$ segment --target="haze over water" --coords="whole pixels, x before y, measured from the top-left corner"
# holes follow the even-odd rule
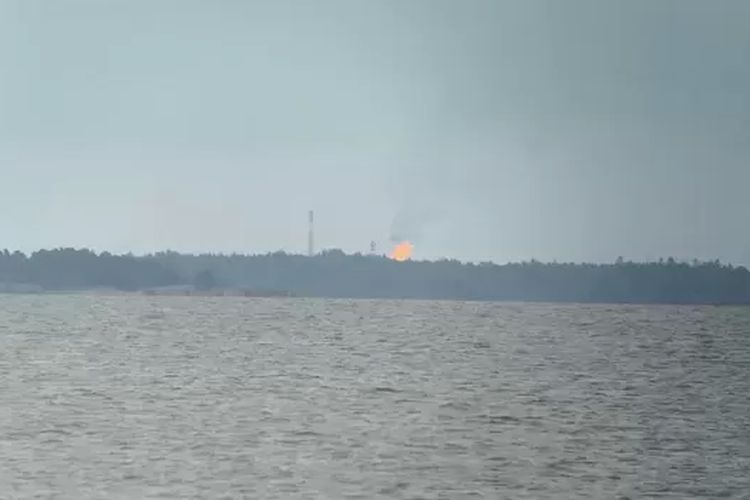
[[[0,437],[0,497],[5,498],[467,498],[742,498],[750,489],[750,336],[750,310],[741,308],[539,305],[397,301],[210,299],[175,297],[0,296]]]

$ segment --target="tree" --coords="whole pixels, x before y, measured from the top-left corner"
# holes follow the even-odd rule
[[[194,284],[197,290],[208,290],[214,288],[216,285],[216,281],[213,273],[209,270],[202,270],[196,274],[194,280]]]

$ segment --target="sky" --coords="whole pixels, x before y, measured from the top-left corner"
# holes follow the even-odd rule
[[[69,246],[138,254],[167,248],[192,252],[306,252],[307,210],[316,210],[316,247],[366,252],[373,240],[384,253],[400,238],[413,240],[416,258],[509,261],[525,260],[610,262],[619,257],[646,261],[668,256],[750,263],[750,3],[745,0],[465,0],[277,0],[262,2],[231,0],[0,0],[0,247],[24,250]]]

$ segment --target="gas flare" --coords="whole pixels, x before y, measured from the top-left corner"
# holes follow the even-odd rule
[[[389,256],[392,259],[401,262],[405,261],[411,258],[413,250],[413,244],[408,241],[404,241],[397,244]]]

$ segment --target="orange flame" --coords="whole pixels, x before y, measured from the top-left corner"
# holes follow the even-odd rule
[[[401,262],[405,261],[411,258],[413,250],[413,244],[408,241],[404,241],[396,245],[389,257],[394,260]]]

